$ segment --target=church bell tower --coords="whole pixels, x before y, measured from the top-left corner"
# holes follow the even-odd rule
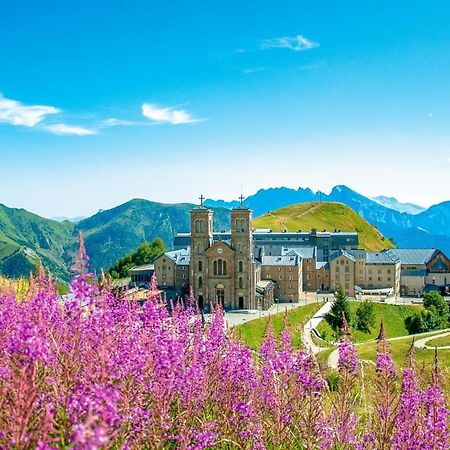
[[[235,251],[234,256],[235,259],[234,264],[235,284],[234,307],[241,309],[255,309],[255,267],[253,255],[252,215],[251,210],[242,204],[243,198],[241,195],[241,205],[233,209],[231,213],[231,233],[232,247]]]
[[[190,282],[196,299],[200,308],[204,307],[204,303],[208,297],[207,286],[207,268],[206,250],[212,245],[213,239],[213,211],[203,205],[204,196],[200,197],[201,203],[200,205],[191,210],[191,250],[190,273]]]

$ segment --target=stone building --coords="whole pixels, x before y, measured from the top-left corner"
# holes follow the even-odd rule
[[[164,288],[167,287],[174,287],[177,291],[181,291],[186,288],[189,283],[189,274],[190,252],[190,248],[167,252],[157,258],[154,262],[155,270],[160,287]]]
[[[428,290],[438,290],[450,287],[450,260],[442,251],[433,248],[429,249],[396,249],[388,250],[387,253],[401,260],[400,290],[401,295],[421,295]]]
[[[374,253],[363,250],[351,250],[347,251],[342,250],[331,253],[330,255],[329,269],[330,273],[330,286],[335,291],[339,285],[343,288],[347,296],[354,297],[356,292],[363,294],[390,294],[398,297],[400,290],[400,260],[387,252]]]
[[[275,284],[275,297],[280,301],[293,303],[298,301],[301,295],[303,288],[302,259],[296,254],[282,256],[263,256],[261,262],[261,278],[264,280],[272,280]]]

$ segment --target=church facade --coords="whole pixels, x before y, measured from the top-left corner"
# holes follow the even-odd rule
[[[253,255],[252,216],[251,210],[243,206],[231,210],[231,240],[213,240],[213,211],[203,206],[198,206],[191,211],[191,257],[189,271],[191,285],[200,307],[216,301],[226,308],[233,309],[255,309],[259,306],[256,297],[256,286],[260,279],[256,261]]]

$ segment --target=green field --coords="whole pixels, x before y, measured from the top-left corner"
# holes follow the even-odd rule
[[[301,345],[301,333],[303,326],[320,308],[324,304],[320,303],[305,305],[291,310],[287,313],[287,326],[292,336],[293,345],[298,349]],[[254,350],[258,350],[262,342],[269,321],[268,317],[263,317],[235,327],[236,335],[248,346]],[[283,312],[272,316],[270,318],[275,335],[279,336],[281,332],[285,327],[286,313]]]
[[[392,356],[395,362],[399,367],[403,367],[407,353],[411,345],[413,337],[408,336],[408,338],[391,341]],[[375,361],[376,359],[376,349],[377,343],[374,342],[357,345],[358,355],[360,359]],[[418,363],[433,363],[434,359],[434,350],[419,349],[415,348]],[[441,367],[450,367],[450,350],[442,350],[438,352]],[[433,335],[440,332],[433,332],[420,335],[422,337],[429,335]]]
[[[355,231],[359,233],[360,248],[364,248],[368,251],[380,251],[387,248],[394,248],[393,244],[371,225],[350,208],[343,204],[331,202],[307,202],[309,203],[296,204],[281,208],[258,217],[254,221],[254,226],[262,228],[270,228],[276,231],[293,231],[304,230],[308,231],[312,228],[316,228],[319,231],[325,230],[330,231],[337,229],[344,231]]]
[[[436,346],[437,347],[441,347],[450,346],[450,335],[448,335],[443,337],[434,339],[427,342],[426,345],[432,347]]]
[[[352,335],[354,342],[362,342],[374,339],[378,336],[381,320],[384,319],[386,333],[388,338],[403,336],[408,335],[408,331],[405,326],[404,322],[406,318],[423,309],[421,305],[408,306],[383,304],[379,303],[373,303],[376,319],[375,324],[370,333],[365,333],[352,327],[351,328]],[[328,342],[336,338],[334,331],[327,321],[323,320],[318,327],[319,332]],[[353,316],[357,308],[360,303],[358,302],[350,301],[350,306]]]

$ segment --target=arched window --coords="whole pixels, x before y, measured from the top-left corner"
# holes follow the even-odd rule
[[[238,282],[239,288],[243,288],[243,277],[239,277]]]
[[[203,264],[202,261],[198,261],[198,271],[201,272],[202,272],[203,268]]]
[[[198,281],[198,287],[201,288],[203,287],[203,277],[201,276],[199,276]]]
[[[213,261],[213,271],[214,275],[226,275],[227,271],[227,265],[225,260],[220,259]]]
[[[243,272],[243,261],[239,261],[238,264],[238,270],[239,272]]]
[[[245,219],[236,219],[236,230],[239,234],[239,232],[244,232],[245,230]]]
[[[198,233],[203,233],[204,229],[204,220],[202,219],[196,219],[195,222],[195,232]]]
[[[203,245],[200,241],[197,245],[197,254],[202,254],[203,252]]]
[[[241,241],[239,244],[238,242],[238,249],[237,249],[239,254],[242,254],[244,251],[244,245]]]

